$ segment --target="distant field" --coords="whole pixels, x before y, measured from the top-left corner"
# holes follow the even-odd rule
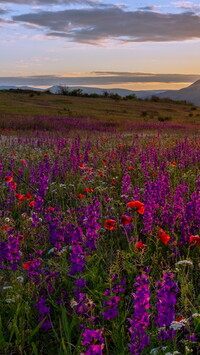
[[[122,130],[126,129],[129,130],[133,128],[132,124],[141,124],[146,127],[157,124],[161,127],[167,127],[174,124],[179,126],[183,124],[190,128],[199,129],[200,125],[200,108],[194,106],[174,103],[154,102],[139,100],[114,100],[110,98],[95,98],[75,97],[49,94],[45,93],[24,93],[0,92],[0,128],[5,129],[36,129],[53,130],[59,127],[63,129],[75,129],[73,117],[77,119],[82,125],[82,130],[87,120],[86,129],[90,128],[95,131],[95,126],[102,125],[102,129],[111,129]]]

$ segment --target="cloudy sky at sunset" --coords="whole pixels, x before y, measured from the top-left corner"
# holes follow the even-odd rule
[[[0,0],[0,85],[28,85],[32,86],[71,85],[91,86],[109,88],[126,88],[135,90],[152,89],[178,89],[186,86],[200,78],[200,1],[196,1],[130,0]]]

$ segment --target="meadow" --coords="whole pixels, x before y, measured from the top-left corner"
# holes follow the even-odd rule
[[[0,354],[59,355],[137,355],[150,354],[157,355],[200,354],[200,265],[199,261],[200,231],[200,108],[192,105],[134,100],[113,100],[106,98],[90,98],[68,97],[46,94],[7,93],[3,91],[0,95],[0,174],[1,178],[0,201]]]

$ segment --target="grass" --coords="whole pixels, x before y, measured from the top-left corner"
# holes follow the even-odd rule
[[[174,103],[150,102],[143,100],[118,100],[116,101],[109,98],[96,98],[70,97],[43,93],[37,94],[32,94],[5,92],[0,92],[0,118],[12,119],[15,117],[23,117],[30,116],[35,118],[43,116],[68,118],[69,117],[91,117],[98,120],[107,121],[114,124],[118,123],[122,124],[123,121],[153,123],[164,120],[174,122],[177,124],[182,123],[199,125],[200,121],[200,107],[193,111],[194,105],[182,105]]]
[[[0,124],[1,128],[0,173],[1,178],[0,199],[0,355],[47,355],[51,354],[70,355],[91,354],[114,355],[128,355],[132,344],[132,354],[185,354],[199,355],[200,311],[199,283],[200,279],[199,256],[200,233],[199,206],[200,157],[199,122],[199,107],[195,111],[193,106],[139,101],[114,101],[110,99],[94,98],[65,97],[43,94],[33,96],[0,92],[1,105]],[[144,203],[144,211],[126,206],[129,201]],[[171,120],[160,121],[157,117],[151,118],[150,111],[162,118],[171,116]],[[64,109],[68,104],[75,113],[68,116]],[[173,321],[179,328],[172,331]],[[119,110],[126,110],[124,119]],[[62,109],[67,115],[62,115],[57,111]]]

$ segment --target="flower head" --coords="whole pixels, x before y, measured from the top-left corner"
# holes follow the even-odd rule
[[[127,203],[127,207],[132,208],[130,209],[134,208],[136,209],[138,213],[143,214],[144,214],[145,206],[144,208],[144,203],[141,202],[137,200],[136,201],[132,201]]]
[[[136,244],[136,249],[140,249],[145,247],[148,245],[143,244],[142,240],[139,240]]]
[[[194,243],[195,245],[200,246],[200,237],[197,235],[193,236],[190,236],[190,243]]]
[[[5,179],[5,181],[9,183],[13,181],[13,177],[11,176],[6,176]]]
[[[169,241],[171,238],[171,237],[164,232],[163,229],[160,228],[158,232],[158,236],[162,243],[166,245],[167,245]]]
[[[123,224],[127,225],[131,223],[133,219],[132,218],[132,217],[126,215],[122,215],[121,220]]]
[[[104,224],[105,229],[112,230],[116,229],[117,227],[117,223],[116,221],[112,219],[109,219],[105,221]]]

